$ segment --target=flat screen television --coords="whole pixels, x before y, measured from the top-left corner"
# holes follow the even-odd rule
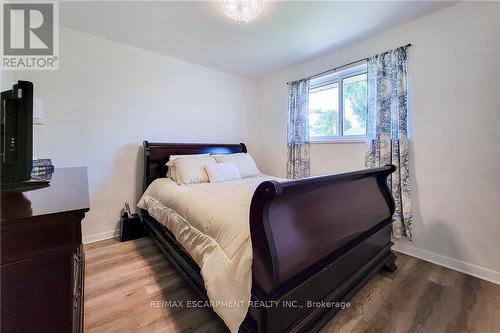
[[[31,176],[33,161],[33,83],[28,81],[18,81],[11,90],[1,92],[1,167],[0,171],[2,184],[23,182],[31,180]]]

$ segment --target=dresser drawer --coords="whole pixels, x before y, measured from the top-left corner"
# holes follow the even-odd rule
[[[73,261],[74,251],[70,250],[2,266],[1,271],[2,278],[0,294],[1,300],[1,317],[0,328],[1,332],[14,332],[18,333],[27,332],[45,333],[72,332],[73,285],[72,281]]]
[[[16,221],[8,228],[3,228],[0,234],[1,254],[1,263],[2,265],[18,261],[29,258],[67,249],[73,249],[81,243],[80,221],[83,216],[68,214],[55,214],[57,215],[35,217],[25,221],[21,219]],[[14,227],[14,225],[21,225],[24,227]]]

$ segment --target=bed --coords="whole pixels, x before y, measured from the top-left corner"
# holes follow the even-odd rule
[[[252,257],[250,263],[251,301],[243,321],[239,327],[240,332],[309,332],[319,330],[372,276],[382,269],[395,270],[395,256],[391,250],[392,245],[390,227],[394,203],[387,185],[387,178],[396,168],[391,165],[383,167],[339,174],[335,174],[296,180],[264,178],[257,183],[248,207],[249,237]],[[173,232],[146,210],[141,210],[143,224],[161,250],[203,300],[210,301],[200,267],[195,259],[179,241],[179,233]],[[152,143],[144,141],[144,191],[156,180],[164,178],[167,172],[166,163],[171,155],[196,154],[230,154],[247,152],[245,144],[198,144]]]

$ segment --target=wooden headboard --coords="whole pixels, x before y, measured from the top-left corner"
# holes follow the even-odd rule
[[[235,144],[209,144],[187,143],[154,143],[145,141],[143,142],[144,152],[144,190],[157,178],[165,177],[167,172],[167,167],[165,164],[168,162],[170,155],[193,154],[201,154],[205,153],[218,154],[246,153],[247,149],[245,143]]]

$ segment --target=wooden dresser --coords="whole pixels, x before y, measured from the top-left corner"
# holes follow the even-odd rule
[[[61,168],[54,171],[49,187],[18,193],[1,194],[0,248],[1,254],[0,282],[1,316],[0,331],[17,333],[30,332],[48,332],[52,333],[63,332],[83,332],[83,311],[84,257],[81,232],[81,222],[89,208],[88,180],[86,168]]]

